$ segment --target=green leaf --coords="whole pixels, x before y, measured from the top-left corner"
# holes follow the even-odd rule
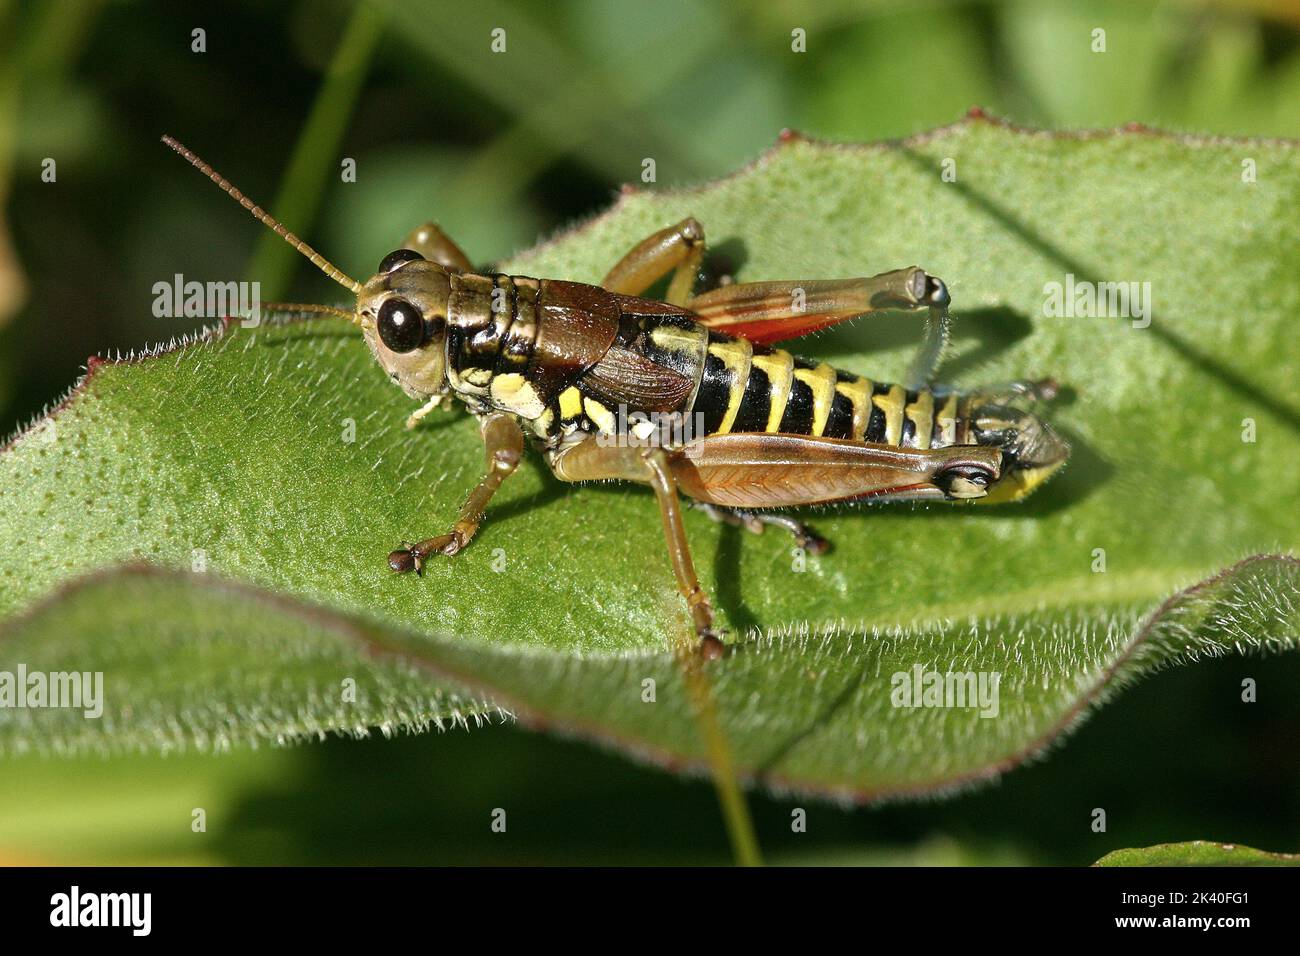
[[[1014,506],[838,509],[810,516],[836,547],[796,572],[789,539],[772,531],[755,538],[690,511],[685,518],[702,576],[730,629],[734,652],[697,675],[671,649],[689,630],[669,572],[653,496],[639,487],[561,485],[535,457],[504,487],[473,547],[415,577],[393,577],[383,559],[397,543],[444,529],[479,473],[482,455],[472,420],[439,412],[413,433],[401,427],[412,404],[389,383],[347,325],[330,320],[238,328],[131,362],[98,365],[63,407],[0,454],[0,616],[0,668],[104,670],[106,717],[87,722],[66,711],[0,711],[0,751],[199,746],[508,710],[536,724],[580,732],[681,769],[704,766],[708,750],[695,711],[707,699],[745,778],[864,799],[941,791],[989,779],[1049,746],[1117,686],[1198,655],[1293,648],[1298,630],[1296,541],[1300,490],[1300,408],[1292,318],[1300,308],[1300,239],[1292,212],[1300,195],[1300,156],[1292,143],[1201,140],[1137,133],[1072,136],[1023,132],[978,119],[901,143],[839,148],[790,139],[736,176],[691,191],[625,195],[611,212],[506,264],[512,272],[597,281],[611,262],[648,232],[693,213],[746,279],[841,276],[918,263],[949,281],[959,319],[944,377],[966,386],[1051,374],[1068,386],[1050,414],[1076,447],[1070,468],[1029,501]],[[918,340],[916,321],[902,317],[860,323],[798,343],[798,349],[881,379],[900,376]],[[1149,282],[1155,315],[1146,329],[1118,317],[1046,318],[1044,285],[1084,279]],[[1000,674],[998,711],[891,707],[892,676],[916,669]],[[339,700],[347,676],[363,691],[355,705]],[[169,573],[109,569],[144,560]],[[1242,159],[1254,160],[1258,181],[1242,182]],[[941,179],[945,159],[955,160],[956,182]]]
[[[1274,853],[1239,845],[1218,843],[1207,841],[1191,841],[1182,843],[1163,844],[1140,848],[1127,848],[1114,851],[1101,858],[1095,865],[1112,867],[1167,866],[1300,866],[1300,854]]]

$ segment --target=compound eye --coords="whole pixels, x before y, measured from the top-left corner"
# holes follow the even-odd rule
[[[393,271],[400,266],[411,261],[425,259],[420,253],[409,249],[399,249],[387,255],[381,262],[378,269],[378,274],[385,274]]]
[[[932,481],[938,487],[951,499],[977,498],[985,496],[996,476],[988,469],[974,465],[957,465],[942,471],[935,475]]]
[[[412,351],[424,343],[426,332],[422,315],[419,309],[409,302],[400,298],[389,298],[384,301],[378,310],[377,327],[379,338],[388,349],[395,353],[404,353]]]

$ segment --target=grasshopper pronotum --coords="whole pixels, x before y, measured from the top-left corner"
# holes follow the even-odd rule
[[[693,287],[705,250],[703,228],[691,217],[647,237],[613,266],[599,285],[475,272],[465,254],[433,223],[417,228],[364,285],[350,278],[287,230],[179,142],[164,136],[165,142],[358,299],[353,313],[319,305],[305,309],[342,316],[358,326],[379,364],[406,393],[424,404],[406,421],[409,428],[447,396],[455,396],[479,419],[487,466],[449,531],[394,550],[387,559],[394,572],[421,571],[430,555],[454,556],[470,543],[495,492],[517,467],[529,432],[555,475],[564,481],[623,480],[650,484],[657,497],[676,583],[690,610],[704,656],[717,657],[723,649],[709,597],[699,584],[682,521],[679,492],[713,516],[759,531],[765,523],[786,527],[809,550],[824,551],[826,543],[795,519],[754,510],[865,499],[1003,502],[1023,498],[1064,464],[1070,449],[1044,422],[1011,402],[1052,398],[1053,381],[1025,381],[964,393],[930,384],[946,337],[948,292],[942,281],[913,266],[862,279],[736,283],[694,296]],[[927,310],[927,336],[905,386],[876,381],[795,356],[770,344],[884,309]],[[700,434],[676,432],[676,440],[658,441],[642,430],[658,415],[701,424]],[[640,296],[671,273],[665,302]]]

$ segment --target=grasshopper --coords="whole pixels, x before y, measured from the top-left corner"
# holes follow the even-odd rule
[[[393,550],[387,560],[393,572],[421,572],[430,557],[458,555],[472,540],[495,493],[518,467],[529,435],[556,477],[567,482],[614,480],[648,484],[656,494],[675,582],[690,612],[703,656],[715,659],[724,649],[711,601],[698,580],[682,518],[681,494],[714,518],[757,531],[769,523],[791,531],[802,548],[821,553],[828,544],[800,522],[769,510],[856,500],[1006,502],[1024,498],[1064,464],[1070,447],[1024,405],[1053,397],[1057,386],[1049,378],[963,392],[931,383],[947,337],[949,294],[943,281],[914,266],[866,278],[729,284],[693,295],[706,248],[703,227],[691,217],[644,238],[609,270],[600,285],[477,272],[462,250],[433,223],[418,227],[364,284],[345,275],[176,140],[164,136],[166,143],[356,298],[354,311],[303,305],[300,310],[339,315],[357,326],[382,369],[421,407],[406,420],[409,428],[451,396],[477,417],[486,453],[485,471],[448,531]],[[925,313],[926,335],[904,385],[882,382],[794,356],[774,343],[887,309]],[[657,442],[646,429],[659,415],[696,425]],[[668,277],[664,301],[643,297],[652,286]]]

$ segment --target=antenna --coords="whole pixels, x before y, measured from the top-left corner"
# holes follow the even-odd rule
[[[256,218],[283,238],[328,276],[354,293],[359,295],[363,286],[348,276],[287,229],[218,173],[197,155],[169,135],[163,135],[162,141],[215,183],[238,202]]]
[[[356,313],[326,305],[307,303],[274,302],[270,303],[261,303],[260,312],[306,313],[336,316],[360,326],[362,321]]]

